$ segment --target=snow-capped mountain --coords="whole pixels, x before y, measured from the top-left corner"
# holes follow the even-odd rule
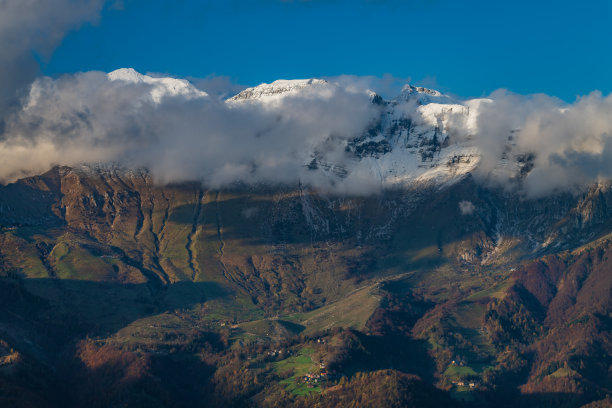
[[[44,79],[33,87],[29,102],[20,118],[24,122],[15,127],[16,135],[31,124],[37,124],[36,132],[60,146],[52,156],[45,152],[44,159],[27,168],[16,144],[7,145],[14,163],[1,176],[10,180],[16,174],[34,174],[57,163],[74,166],[83,163],[116,161],[125,167],[147,168],[162,182],[201,179],[213,184],[247,183],[300,183],[317,188],[368,194],[385,188],[402,187],[415,183],[442,185],[453,183],[480,168],[484,153],[479,123],[480,111],[491,101],[486,99],[458,100],[434,90],[407,85],[393,98],[384,98],[367,88],[321,79],[281,80],[249,88],[224,101],[210,96],[185,80],[144,75],[128,68],[107,73],[92,73],[62,80]],[[504,157],[501,152],[487,153],[487,165],[498,162],[503,174],[516,174],[519,167],[516,155],[510,149]],[[71,154],[67,152],[61,141],[66,134],[71,134]],[[47,152],[42,140],[37,147]]]
[[[277,80],[269,84],[264,83],[255,87],[247,88],[236,95],[228,99],[228,102],[248,101],[259,100],[259,101],[282,98],[289,95],[298,93],[312,87],[316,87],[329,85],[328,81],[321,79],[307,79],[303,80]]]
[[[406,84],[402,89],[401,93],[397,99],[406,101],[415,100],[421,104],[435,103],[450,104],[457,104],[458,102],[452,98],[439,92],[439,91],[417,86]]]
[[[175,97],[179,96],[186,99],[201,98],[207,98],[209,94],[198,89],[187,80],[165,77],[157,78],[141,74],[131,68],[121,68],[107,74],[107,78],[111,81],[120,81],[131,84],[145,84],[151,87],[149,94],[150,100],[158,105],[164,97]]]
[[[372,91],[366,90],[373,104],[379,107],[379,115],[362,134],[347,142],[345,151],[349,157],[348,163],[333,163],[317,152],[312,152],[312,161],[305,163],[310,170],[326,172],[331,178],[344,177],[357,172],[362,176],[378,179],[383,187],[392,187],[414,182],[435,183],[444,183],[456,181],[475,169],[480,161],[480,151],[470,141],[471,132],[475,130],[479,108],[487,99],[458,101],[437,91],[407,84],[396,98],[387,101]],[[333,88],[339,85],[320,79],[302,80],[281,80],[247,89],[226,101],[230,104],[249,102],[262,104],[279,103],[287,96],[295,96],[323,87]]]
[[[461,103],[437,92],[424,88],[417,88],[407,85],[403,90],[400,96],[390,101],[382,101],[380,120],[362,136],[351,143],[352,150],[364,161],[369,162],[371,170],[379,173],[381,181],[385,186],[398,185],[409,182],[446,182],[456,180],[475,169],[480,159],[478,148],[469,143],[470,132],[473,128],[478,114],[477,109],[469,109],[473,102]]]

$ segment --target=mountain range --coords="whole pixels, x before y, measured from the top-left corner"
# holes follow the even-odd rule
[[[476,132],[492,99],[459,100],[430,89],[406,85],[397,97],[387,99],[369,90],[347,90],[331,80],[313,79],[274,82],[246,89],[221,103],[228,111],[250,109],[279,116],[274,123],[283,123],[292,112],[278,108],[293,104],[315,125],[319,116],[308,116],[309,102],[322,105],[340,91],[367,102],[368,124],[356,135],[329,134],[286,150],[299,178],[232,179],[218,184],[206,179],[160,181],[158,173],[136,163],[104,161],[59,165],[0,186],[0,402],[14,407],[149,406],[323,407],[327,406],[588,407],[609,406],[612,387],[612,240],[612,181],[601,179],[577,189],[551,189],[538,195],[527,187],[539,164],[537,155],[516,141],[519,130],[510,127],[498,150],[491,149]],[[124,68],[106,75],[112,86],[143,86],[133,99],[134,106],[161,106],[174,100],[207,101],[213,97],[184,80],[151,77]],[[256,174],[272,159],[264,157],[243,174]],[[272,130],[264,128],[253,137],[264,140]]]

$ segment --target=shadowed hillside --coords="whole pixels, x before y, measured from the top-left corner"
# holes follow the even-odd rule
[[[349,400],[360,401],[361,406],[489,406],[577,406],[605,399],[610,392],[612,285],[609,261],[611,224],[610,189],[600,184],[581,196],[560,195],[534,201],[476,185],[469,175],[453,185],[389,191],[377,196],[345,197],[324,194],[299,186],[243,186],[210,191],[195,183],[155,186],[147,173],[107,169],[58,167],[40,176],[24,179],[0,189],[0,400],[11,406],[340,406]]]

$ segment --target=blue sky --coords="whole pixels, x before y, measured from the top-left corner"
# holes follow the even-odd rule
[[[86,25],[68,34],[56,50],[43,64],[43,73],[50,75],[91,70],[109,71],[122,67],[132,67],[142,72],[168,73],[175,76],[203,78],[212,74],[229,77],[239,84],[254,85],[279,79],[331,76],[346,74],[382,76],[386,73],[465,97],[485,95],[500,87],[522,94],[545,93],[570,101],[595,89],[607,94],[612,91],[612,7],[602,0],[577,3],[568,1],[482,1],[478,0],[350,1],[273,1],[124,0],[122,7],[107,7],[98,23]]]

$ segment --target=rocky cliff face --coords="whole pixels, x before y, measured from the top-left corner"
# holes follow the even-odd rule
[[[450,263],[458,267],[473,265],[490,265],[532,258],[549,252],[570,249],[604,235],[609,231],[611,190],[608,184],[593,186],[588,193],[578,196],[567,194],[535,200],[528,200],[507,192],[479,187],[469,176],[447,187],[418,186],[412,189],[391,190],[380,196],[362,197],[345,197],[323,194],[297,186],[261,187],[237,186],[231,189],[209,190],[196,183],[165,186],[156,186],[145,171],[127,171],[109,167],[65,167],[3,187],[0,197],[0,218],[4,232],[19,239],[14,229],[28,228],[51,232],[49,254],[65,234],[73,234],[114,259],[123,277],[133,268],[164,285],[185,280],[194,281],[209,278],[247,287],[245,280],[259,281],[261,287],[282,287],[281,277],[272,264],[283,265],[287,272],[305,281],[287,292],[312,288],[314,274],[304,269],[316,266],[322,256],[336,259],[338,277],[348,279],[365,274],[369,278],[388,273],[379,260],[402,258],[406,265],[418,266],[426,262]],[[360,270],[348,266],[376,253],[379,263]],[[431,247],[426,256],[405,257],[406,253],[417,253]],[[279,291],[270,290],[270,296],[279,296]],[[257,265],[266,265],[267,270],[260,270]],[[61,245],[73,245],[71,239]]]

